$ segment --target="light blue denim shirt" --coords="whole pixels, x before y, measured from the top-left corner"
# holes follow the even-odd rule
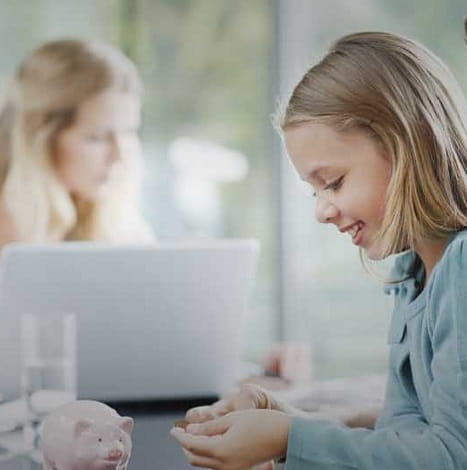
[[[388,336],[390,347],[389,371],[384,411],[376,423],[375,430],[353,429],[334,424],[294,417],[288,435],[287,470],[328,470],[332,469],[391,470],[428,470],[467,469],[467,230],[463,230],[451,237],[444,253],[433,270],[426,287],[421,291],[422,268],[405,280],[390,287],[395,297],[395,305]],[[393,271],[400,279],[407,277],[416,255],[409,252],[400,256]]]

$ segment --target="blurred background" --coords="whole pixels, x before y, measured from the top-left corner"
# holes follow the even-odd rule
[[[385,333],[391,310],[391,299],[382,293],[382,283],[365,273],[354,247],[332,227],[319,226],[314,220],[314,204],[289,165],[270,120],[279,99],[287,95],[305,70],[325,52],[331,41],[343,34],[359,30],[385,30],[405,34],[424,43],[446,61],[467,91],[467,55],[463,43],[463,19],[467,12],[464,0],[371,0],[159,0],[0,0],[0,84],[3,88],[20,61],[42,41],[73,36],[106,40],[121,48],[139,67],[145,83],[142,136],[145,160],[144,211],[159,239],[197,237],[254,237],[260,240],[262,250],[244,346],[245,359],[255,360],[274,342],[280,340],[310,342],[316,379],[384,372],[386,357]]]

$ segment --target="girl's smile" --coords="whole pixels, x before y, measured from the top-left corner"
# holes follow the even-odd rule
[[[362,222],[358,222],[354,224],[353,223],[350,227],[344,228],[339,228],[339,230],[343,233],[349,233],[352,238],[352,242],[356,245],[359,245],[362,237],[361,235],[362,229],[363,231],[364,223]]]

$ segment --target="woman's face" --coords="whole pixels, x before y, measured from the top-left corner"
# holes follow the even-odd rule
[[[134,94],[110,90],[105,90],[94,95],[81,103],[77,108],[75,118],[71,125],[58,133],[53,144],[53,160],[58,177],[70,194],[79,199],[89,201],[95,200],[111,176],[114,164],[124,158],[137,158],[140,153],[140,142],[137,133],[140,122],[140,101]]]
[[[365,250],[370,259],[379,259],[381,250],[377,242],[377,235],[382,223],[385,207],[386,194],[391,175],[391,165],[376,142],[365,133],[361,131],[338,132],[329,126],[315,123],[308,123],[285,131],[285,141],[288,153],[301,178],[314,188],[316,199],[316,217],[320,223],[333,223],[340,232],[349,234],[353,243]]]

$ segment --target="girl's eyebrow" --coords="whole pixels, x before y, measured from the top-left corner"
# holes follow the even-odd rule
[[[321,164],[316,166],[310,171],[308,173],[306,176],[307,180],[313,181],[315,180],[322,179],[321,173],[326,171],[329,170],[330,166],[326,164]]]

